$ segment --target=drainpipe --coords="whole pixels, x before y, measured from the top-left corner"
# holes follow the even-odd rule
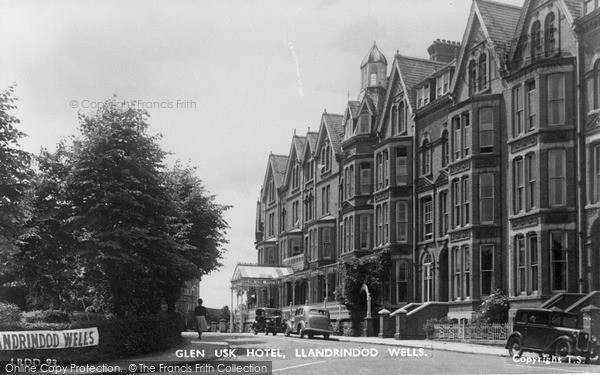
[[[584,59],[580,37],[576,29],[574,29],[577,54],[576,77],[576,103],[578,104],[577,111],[577,144],[576,148],[577,182],[577,229],[576,240],[579,260],[578,263],[578,290],[580,293],[589,292],[587,265],[587,259],[585,245],[585,214],[586,184],[582,182],[585,175],[585,140],[583,132],[585,115],[585,104],[582,100],[586,97],[582,94],[585,89],[581,78],[584,72]]]
[[[413,190],[412,219],[413,231],[412,229],[413,236],[412,240],[413,248],[413,259],[412,266],[413,274],[412,281],[413,285],[412,289],[413,293],[413,302],[417,302],[418,291],[417,288],[418,284],[417,281],[418,277],[417,270],[417,252],[418,234],[419,236],[417,217],[417,210],[418,204],[417,200],[418,196],[417,191],[417,183],[418,181],[416,172],[418,169],[418,164],[415,163],[417,152],[417,129],[414,111],[411,116],[413,120],[412,155],[412,160]]]

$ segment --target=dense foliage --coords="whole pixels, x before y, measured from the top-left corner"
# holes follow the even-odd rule
[[[508,317],[510,306],[508,298],[503,292],[502,290],[498,289],[484,300],[477,310],[475,322],[480,323],[504,323],[508,322]]]
[[[13,351],[8,350],[0,351],[0,361],[6,361],[16,357],[47,359],[48,358],[63,362],[76,361],[91,362],[133,356],[169,348],[181,343],[182,317],[177,314],[159,314],[141,317],[131,317],[119,318],[112,316],[89,314],[68,314],[53,310],[24,313],[22,320],[0,321],[0,331],[63,330],[93,327],[97,327],[100,338],[98,345],[89,347],[62,349],[36,349]],[[0,305],[0,316],[2,310]]]
[[[372,314],[378,312],[381,306],[381,296],[380,296],[384,281],[388,279],[391,265],[391,256],[389,250],[386,249],[376,254],[359,258],[350,258],[342,260],[339,266],[343,282],[338,288],[336,292],[339,301],[348,309],[353,326],[357,329],[357,323],[364,318],[367,310],[367,304],[365,292],[361,292],[361,288],[364,283],[368,287],[371,297],[371,308]]]
[[[10,113],[16,110],[16,99],[12,97],[14,89],[12,86],[0,93],[0,287],[0,300],[8,300],[17,301],[23,304],[15,294],[23,289],[15,280],[12,270],[13,270],[12,257],[17,250],[16,241],[22,230],[22,226],[28,215],[26,200],[27,192],[30,186],[32,174],[30,166],[31,158],[30,154],[20,149],[18,141],[26,135],[18,130],[20,120]]]
[[[21,238],[19,251],[15,256],[15,264],[19,277],[28,288],[28,300],[31,307],[69,310],[84,309],[114,313],[118,316],[156,314],[164,304],[172,312],[185,281],[195,279],[218,268],[228,226],[222,217],[228,206],[216,204],[213,196],[208,195],[192,168],[177,164],[169,171],[164,166],[165,153],[158,144],[160,136],[149,134],[148,115],[144,110],[120,107],[114,99],[106,101],[93,115],[80,115],[80,135],[58,144],[55,152],[42,151],[37,160],[38,166],[29,198],[31,214]]]

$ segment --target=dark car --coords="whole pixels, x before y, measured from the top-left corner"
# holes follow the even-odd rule
[[[259,332],[265,332],[268,336],[269,332],[275,335],[279,332],[283,332],[286,326],[282,323],[281,310],[277,309],[269,308],[257,308],[255,311],[255,320],[252,327],[255,334]]]
[[[548,309],[520,309],[516,312],[513,323],[513,331],[507,340],[506,346],[511,357],[520,357],[524,351],[559,357],[565,357],[570,355],[581,356],[588,361],[594,354],[595,347],[590,334],[582,329],[579,323],[577,315]]]
[[[286,328],[285,333],[287,337],[292,333],[298,333],[302,339],[306,333],[309,338],[313,338],[314,335],[321,335],[328,340],[331,333],[330,329],[330,315],[328,310],[324,308],[319,308],[311,306],[303,306],[298,308],[297,308],[286,323]]]

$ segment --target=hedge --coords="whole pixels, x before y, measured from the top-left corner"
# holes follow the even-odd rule
[[[161,314],[142,317],[136,317],[99,319],[94,321],[67,323],[15,323],[0,323],[0,336],[3,331],[62,330],[97,327],[99,334],[99,345],[81,348],[53,349],[11,350],[0,350],[0,361],[8,361],[12,358],[21,358],[54,359],[61,362],[80,361],[98,361],[128,357],[168,349],[181,342],[181,335],[183,324],[180,314]]]

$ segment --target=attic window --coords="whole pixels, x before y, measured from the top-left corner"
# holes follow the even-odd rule
[[[360,134],[366,134],[370,132],[370,117],[368,113],[364,113],[359,116],[358,132]]]
[[[429,84],[425,84],[425,85],[418,89],[417,97],[417,108],[420,108],[428,104],[429,104],[430,86]]]
[[[546,55],[550,55],[557,51],[557,42],[556,38],[557,34],[556,22],[556,18],[554,13],[549,13],[546,18],[545,27],[545,45]]]
[[[541,25],[539,21],[537,21],[532,25],[531,34],[531,60],[533,61],[537,60],[540,56],[542,52],[541,33]]]
[[[436,86],[437,90],[437,96],[438,98],[442,96],[447,93],[449,88],[449,84],[450,72],[447,72],[442,75],[438,77],[437,78]]]

